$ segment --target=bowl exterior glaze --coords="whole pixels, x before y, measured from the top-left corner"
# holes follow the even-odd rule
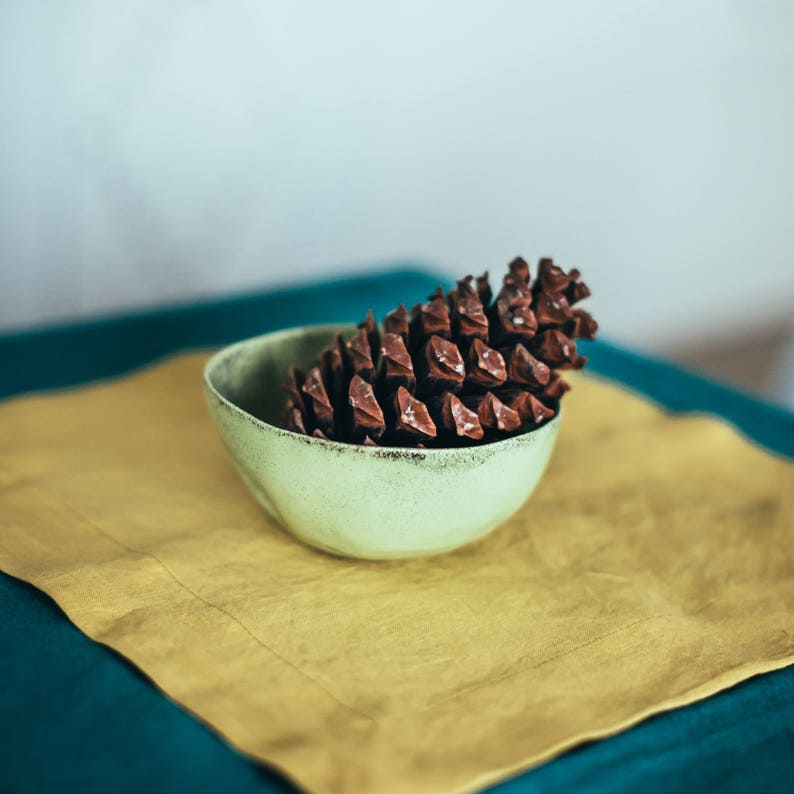
[[[311,367],[318,352],[339,331],[348,336],[355,326],[314,326],[271,333],[226,347],[211,358],[204,371],[204,387],[211,415],[240,474],[255,497],[281,526],[304,542],[334,554],[364,559],[392,559],[440,554],[482,538],[518,510],[534,490],[550,458],[560,422],[559,415],[538,430],[497,442],[474,447],[427,450],[365,447],[302,436],[278,427],[285,397],[281,389],[289,364]]]

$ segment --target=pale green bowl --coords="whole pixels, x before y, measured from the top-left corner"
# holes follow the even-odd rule
[[[533,492],[550,458],[560,422],[559,416],[535,431],[492,443],[472,447],[428,450],[368,447],[322,440],[293,433],[279,426],[286,397],[281,387],[291,363],[307,369],[313,365],[320,349],[339,331],[348,336],[355,326],[315,326],[280,331],[237,343],[216,353],[205,366],[204,384],[210,412],[240,474],[256,498],[285,529],[308,544],[342,556],[371,559],[407,558],[443,553],[482,538],[519,509]]]

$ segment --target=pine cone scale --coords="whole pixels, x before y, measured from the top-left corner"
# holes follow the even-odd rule
[[[393,405],[395,417],[395,429],[397,433],[419,441],[429,440],[435,438],[437,434],[437,428],[430,416],[429,410],[425,403],[415,398],[404,388],[400,386],[393,400]]]
[[[371,384],[359,375],[354,375],[350,382],[348,394],[348,403],[351,408],[351,434],[354,439],[362,439],[366,436],[376,439],[380,438],[386,430],[386,425],[384,415],[375,395]]]

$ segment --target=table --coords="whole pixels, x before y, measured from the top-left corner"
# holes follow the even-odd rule
[[[212,791],[257,793],[293,791],[292,786],[276,773],[238,754],[202,723],[169,700],[146,677],[115,652],[88,639],[72,625],[51,599],[31,586],[0,573],[0,792],[179,792]],[[707,700],[650,719],[610,739],[591,743],[491,789],[497,793],[585,791],[607,794],[642,790],[646,793],[696,789],[744,792],[751,790],[791,790],[794,779],[794,666],[752,679]],[[260,293],[71,325],[0,336],[0,397],[82,384],[127,372],[178,351],[214,346],[288,325],[357,320],[370,305],[379,316],[401,301],[421,300],[440,282],[436,276],[413,268],[294,289]],[[591,371],[618,381],[675,411],[705,411],[721,415],[774,453],[794,457],[794,414],[671,366],[601,341],[587,346]]]

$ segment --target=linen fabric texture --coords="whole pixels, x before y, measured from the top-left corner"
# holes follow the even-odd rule
[[[542,761],[582,741],[611,734],[653,713],[693,702],[750,676],[794,662],[794,465],[747,442],[725,423],[706,417],[675,417],[620,388],[589,377],[576,378],[551,466],[530,502],[487,540],[450,554],[425,560],[385,563],[340,560],[300,545],[270,521],[239,480],[208,417],[199,381],[206,354],[182,355],[129,377],[89,388],[14,400],[0,406],[0,568],[48,592],[82,631],[126,656],[168,694],[249,755],[275,765],[305,789],[324,792],[471,791]]]

